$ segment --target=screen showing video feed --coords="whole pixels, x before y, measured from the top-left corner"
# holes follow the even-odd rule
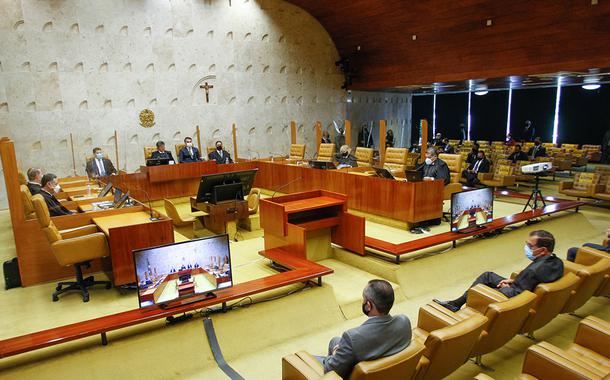
[[[227,234],[136,251],[134,251],[134,260],[140,307],[169,303],[174,300],[197,296],[232,286],[231,262],[228,236]]]
[[[451,231],[455,232],[484,225],[493,221],[493,193],[492,188],[483,188],[479,189],[454,193],[451,200]]]

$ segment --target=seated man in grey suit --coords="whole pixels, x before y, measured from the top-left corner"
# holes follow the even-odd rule
[[[174,161],[174,159],[171,152],[166,150],[165,148],[165,144],[163,141],[159,141],[156,143],[157,151],[155,151],[151,154],[150,159],[154,160],[158,160],[165,159],[170,161]]]
[[[394,292],[389,282],[382,280],[371,280],[364,289],[362,309],[363,313],[369,317],[362,325],[344,332],[341,338],[335,337],[329,342],[328,357],[317,357],[323,364],[325,373],[333,370],[344,379],[348,379],[355,365],[362,361],[372,360],[393,355],[405,349],[411,343],[411,325],[409,319],[404,315],[400,314],[393,317],[388,314],[394,302]]]
[[[106,176],[111,175],[116,175],[117,171],[110,160],[104,157],[103,153],[101,148],[97,147],[93,149],[94,156],[86,164],[86,171],[90,179],[91,178],[97,178]]]

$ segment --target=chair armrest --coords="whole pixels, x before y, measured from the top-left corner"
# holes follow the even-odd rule
[[[602,243],[602,245],[607,246],[608,246],[608,239],[604,239]]]
[[[566,181],[564,182],[560,182],[559,185],[559,190],[562,190],[574,188],[573,187],[574,182],[572,181]]]
[[[508,300],[506,296],[500,292],[487,286],[482,284],[478,284],[468,290],[467,297],[467,306],[475,310],[484,315],[488,305],[492,303],[500,302]]]
[[[70,229],[63,230],[59,231],[63,239],[68,239],[76,237],[88,235],[100,232],[95,224],[90,224],[88,225],[82,226]]]
[[[586,184],[586,188],[585,192],[590,195],[592,195],[600,191],[596,191],[598,185],[596,184]]]
[[[610,357],[610,347],[607,343],[610,338],[610,323],[596,317],[590,316],[580,321],[574,340],[574,343],[593,351],[605,357]]]
[[[584,267],[582,265],[565,260],[563,261],[564,267],[564,276],[568,273],[572,273],[578,276],[578,272]]]
[[[595,370],[568,353],[546,342],[542,342],[532,346],[527,350],[523,365],[523,373],[527,374],[540,379],[593,379],[600,378],[599,374]]]
[[[478,179],[481,180],[492,180],[493,178],[493,173],[478,173],[477,176]]]
[[[60,200],[60,202],[63,206],[67,208],[67,209],[74,210],[78,209],[78,203],[75,201],[64,200]]]
[[[418,323],[418,328],[427,332],[429,332],[453,325],[460,321],[456,314],[445,308],[433,302],[419,308]]]
[[[606,188],[605,184],[596,184],[593,191],[595,193],[600,193],[604,192],[605,188]]]
[[[520,272],[513,272],[512,274],[511,272],[510,279],[514,279],[518,276]]]
[[[189,214],[193,217],[196,217],[209,216],[209,213],[208,213],[204,211],[194,211],[196,212],[192,212]]]
[[[502,177],[502,183],[509,186],[512,185],[514,185],[516,181],[516,176],[514,175],[507,175]]]
[[[495,379],[483,373],[480,373],[473,378],[476,380],[493,380]]]
[[[110,254],[106,237],[101,231],[97,233],[57,241],[51,244],[52,250],[59,264],[65,266],[87,261],[107,256]]]
[[[610,254],[595,249],[590,247],[579,247],[577,253],[575,263],[581,265],[588,266],[592,265],[596,263],[601,259],[610,259]]]
[[[295,354],[292,354],[282,358],[282,379],[301,380],[315,380],[320,379],[321,375],[307,364],[299,357]]]

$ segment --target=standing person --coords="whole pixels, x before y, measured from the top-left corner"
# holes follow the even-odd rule
[[[335,138],[335,141],[336,151],[340,151],[340,149],[344,144],[345,146],[345,138],[344,131],[343,127],[339,127],[341,128],[338,128],[338,133]]]
[[[522,133],[522,140],[525,141],[533,141],[534,139],[535,133],[535,129],[530,120],[526,120],[524,129]]]
[[[602,163],[610,164],[610,128],[608,128],[608,129],[605,133],[602,140],[602,153],[603,151],[602,159]]]
[[[201,161],[201,157],[197,148],[193,146],[192,139],[191,137],[186,137],[184,140],[185,146],[180,150],[178,160],[179,158],[179,163],[184,163]]]
[[[392,129],[389,129],[386,133],[386,142],[385,144],[387,149],[389,147],[394,147],[394,135]]]
[[[366,124],[363,124],[360,132],[358,136],[358,146],[363,147],[369,148],[371,145],[370,133]]]
[[[218,164],[224,164],[233,163],[233,159],[232,161],[230,154],[225,150],[224,150],[222,141],[217,141],[216,144],[215,142],[216,150],[212,152],[208,155],[209,160],[214,160]]]
[[[101,148],[97,147],[93,149],[94,157],[86,163],[86,171],[90,179],[91,178],[97,178],[106,176],[111,175],[116,175],[117,171],[110,160],[104,157],[103,153]]]

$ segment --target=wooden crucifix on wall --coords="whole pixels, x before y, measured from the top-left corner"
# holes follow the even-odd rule
[[[215,87],[213,85],[209,85],[208,82],[205,82],[204,85],[200,85],[200,88],[204,89],[205,93],[206,104],[207,103],[209,103],[209,90]]]

